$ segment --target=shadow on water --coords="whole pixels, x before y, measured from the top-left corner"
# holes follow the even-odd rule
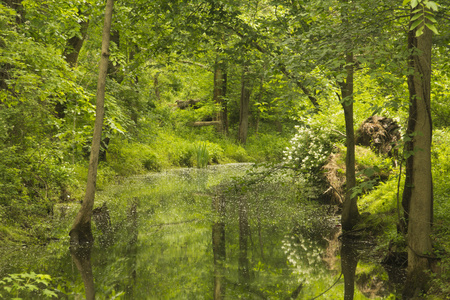
[[[381,265],[369,262],[362,254],[365,250],[358,244],[339,239],[338,217],[327,214],[327,208],[309,200],[307,188],[285,174],[266,174],[260,172],[242,177],[250,165],[231,165],[204,169],[185,169],[131,178],[98,194],[97,203],[103,203],[93,215],[95,239],[92,249],[72,249],[67,257],[68,244],[64,241],[56,242],[47,246],[48,255],[39,257],[27,267],[45,266],[45,272],[59,278],[60,289],[67,299],[78,299],[82,293],[89,299],[116,299],[374,299],[381,299],[391,297],[387,285],[389,277]],[[69,226],[76,209],[67,213],[57,220]]]

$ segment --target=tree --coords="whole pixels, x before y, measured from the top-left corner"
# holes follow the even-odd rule
[[[250,99],[252,88],[249,78],[249,67],[244,65],[242,71],[241,87],[239,111],[239,134],[238,139],[240,143],[245,144],[247,139],[248,131],[249,119]]]
[[[70,232],[70,240],[72,247],[81,246],[92,243],[93,239],[91,228],[91,219],[94,202],[96,185],[97,170],[102,130],[104,113],[105,88],[108,65],[110,33],[112,18],[113,4],[113,0],[108,0],[106,4],[105,13],[105,17],[102,36],[102,41],[101,58],[99,68],[99,74],[97,88],[97,95],[96,114],[93,137],[92,145],[89,163],[88,177],[86,191],[83,203],[75,219]]]
[[[433,212],[433,186],[431,170],[431,155],[432,123],[430,106],[431,102],[431,61],[432,35],[435,30],[434,25],[430,21],[430,8],[434,7],[431,1],[424,0],[422,1],[411,1],[412,12],[410,22],[410,31],[408,37],[408,48],[410,52],[409,62],[410,72],[407,79],[410,98],[408,125],[406,135],[408,139],[405,146],[406,164],[406,178],[402,202],[405,212],[407,223],[408,267],[407,281],[405,286],[404,298],[412,298],[419,290],[424,290],[427,282],[427,276],[426,271],[430,269],[429,255],[432,251],[431,235],[431,227]]]
[[[345,65],[346,79],[339,82],[342,98],[340,99],[343,107],[344,113],[346,132],[346,146],[347,150],[346,155],[346,193],[343,205],[341,221],[343,230],[351,230],[357,222],[359,218],[359,214],[357,204],[357,196],[353,195],[353,189],[356,185],[355,164],[355,140],[353,114],[354,66],[353,53],[351,50],[352,46],[351,35],[344,41],[345,45]],[[349,9],[347,1],[343,1],[342,14],[343,18],[342,22],[344,27],[348,27],[349,19]]]

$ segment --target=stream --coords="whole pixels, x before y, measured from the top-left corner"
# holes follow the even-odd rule
[[[52,220],[54,235],[64,237],[50,241],[44,246],[31,246],[4,252],[0,262],[0,279],[7,274],[30,272],[51,275],[53,288],[58,297],[64,299],[84,299],[86,295],[95,293],[95,299],[345,299],[372,299],[395,299],[395,283],[378,259],[363,254],[377,245],[369,243],[343,242],[340,238],[339,218],[330,205],[319,204],[310,197],[311,191],[306,191],[301,184],[293,184],[293,177],[281,172],[257,172],[252,176],[241,177],[251,168],[251,164],[232,164],[220,166],[210,166],[205,169],[180,169],[122,179],[108,189],[97,193],[93,220],[94,244],[91,250],[74,253],[69,251],[68,231],[79,206],[64,204],[55,206]],[[22,299],[42,299],[34,292],[22,295]]]

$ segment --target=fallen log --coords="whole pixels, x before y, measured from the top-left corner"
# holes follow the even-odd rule
[[[210,126],[215,125],[219,125],[222,123],[219,121],[198,121],[196,122],[190,123],[189,126],[195,127]]]

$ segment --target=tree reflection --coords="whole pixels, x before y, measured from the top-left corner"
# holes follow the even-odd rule
[[[342,240],[341,251],[341,263],[342,273],[344,276],[344,285],[345,283],[344,292],[344,300],[352,300],[354,296],[355,276],[356,269],[359,259],[357,249],[350,239],[344,237]]]
[[[86,299],[89,300],[95,300],[95,294],[94,281],[91,262],[92,243],[88,243],[82,246],[71,245],[70,250],[71,255],[74,262],[82,277],[83,283],[84,283]]]
[[[214,299],[225,299],[225,290],[224,271],[224,264],[226,257],[225,229],[225,197],[222,195],[213,197],[213,210],[217,215],[216,221],[212,224],[212,237],[214,261]]]

